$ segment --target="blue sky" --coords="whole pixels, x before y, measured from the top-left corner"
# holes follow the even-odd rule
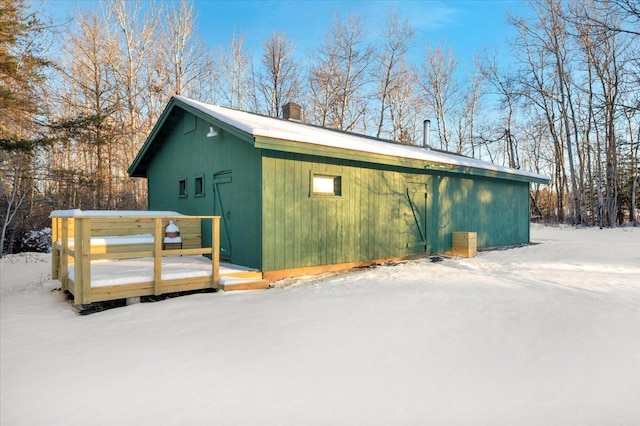
[[[261,49],[262,41],[273,31],[284,32],[296,42],[298,56],[303,59],[319,45],[330,27],[336,13],[345,18],[351,12],[358,14],[365,22],[369,32],[369,39],[375,43],[386,11],[392,7],[415,28],[416,35],[412,53],[416,65],[420,64],[426,41],[433,45],[445,42],[453,47],[460,66],[466,63],[470,64],[474,54],[485,48],[497,49],[507,62],[508,52],[507,39],[513,35],[513,30],[507,23],[508,13],[519,15],[526,14],[527,6],[525,0],[409,1],[291,1],[233,1],[195,0],[194,7],[198,15],[198,30],[211,48],[228,43],[234,30],[245,35],[246,46],[257,56]],[[79,8],[96,6],[96,2],[88,0],[48,0],[44,7],[59,19]]]

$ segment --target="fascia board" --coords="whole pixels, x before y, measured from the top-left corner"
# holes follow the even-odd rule
[[[140,165],[150,147],[154,142],[159,132],[163,127],[167,119],[175,108],[180,108],[198,117],[223,131],[235,136],[249,143],[254,144],[254,140],[253,136],[245,132],[227,124],[207,114],[200,110],[182,102],[178,99],[172,98],[167,105],[157,121],[142,147],[136,156],[130,167],[126,170],[130,177],[146,177],[146,176],[135,172]]]
[[[429,162],[422,160],[411,159],[345,149],[341,149],[292,141],[279,140],[256,136],[254,147],[261,149],[333,158],[386,165],[403,167],[428,171],[467,175],[522,182],[548,184],[548,180],[534,177],[463,166]]]

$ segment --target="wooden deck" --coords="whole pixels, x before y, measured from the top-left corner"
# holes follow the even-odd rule
[[[52,278],[60,281],[62,290],[73,294],[73,304],[80,309],[85,305],[106,301],[206,289],[221,290],[242,290],[269,287],[260,272],[238,267],[223,266],[221,275],[219,252],[219,216],[188,216],[155,212],[113,212],[58,211],[52,214]],[[134,259],[151,258],[152,275],[144,281],[113,285],[92,285],[92,262],[96,261]],[[163,278],[163,258],[171,256],[191,256],[196,255],[210,258],[211,268],[206,275],[190,276],[169,279]],[[182,245],[170,244],[164,245],[164,230],[171,219],[179,226]],[[202,227],[207,221],[211,231],[209,247],[202,247]],[[70,267],[74,273],[69,274]]]

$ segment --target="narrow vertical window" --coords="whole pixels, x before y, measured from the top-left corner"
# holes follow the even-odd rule
[[[187,195],[187,179],[185,178],[179,180],[179,194],[178,192],[179,197],[186,197]]]
[[[197,196],[204,196],[204,177],[205,176],[202,175],[195,177],[194,184],[194,195]]]

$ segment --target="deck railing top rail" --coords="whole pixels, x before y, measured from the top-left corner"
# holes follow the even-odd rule
[[[118,218],[122,217],[135,218],[153,218],[157,217],[170,218],[183,218],[187,217],[192,218],[210,218],[213,216],[186,215],[173,211],[143,211],[121,210],[89,210],[72,209],[68,210],[56,210],[52,211],[49,217],[52,218],[86,218]]]

